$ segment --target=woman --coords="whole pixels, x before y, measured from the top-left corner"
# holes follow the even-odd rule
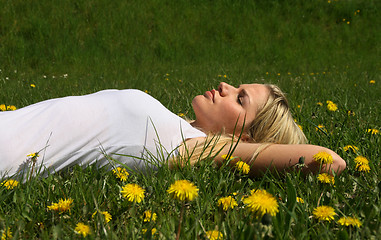
[[[268,84],[247,84],[241,85],[237,88],[222,82],[216,90],[207,91],[204,95],[196,96],[192,103],[196,118],[192,125],[201,129],[207,133],[215,133],[221,131],[237,136],[241,133],[240,141],[236,144],[231,137],[218,138],[218,147],[211,145],[205,150],[204,143],[206,138],[195,138],[187,140],[185,144],[188,149],[196,149],[190,159],[192,164],[213,152],[217,155],[214,159],[220,166],[225,160],[223,155],[234,155],[232,166],[238,160],[243,160],[251,166],[250,175],[259,176],[268,170],[285,171],[299,163],[299,159],[304,159],[304,172],[323,172],[340,174],[346,167],[346,163],[341,157],[331,150],[320,146],[306,144],[307,140],[300,128],[296,125],[289,109],[288,103],[283,92],[277,86]],[[314,155],[321,152],[329,153],[332,157],[333,163],[320,166],[318,162],[314,160]],[[234,147],[234,153],[228,152]]]
[[[322,171],[340,173],[345,167],[345,161],[332,151],[319,146],[305,145],[306,139],[293,120],[282,92],[274,85],[249,84],[241,85],[237,88],[222,82],[216,90],[207,91],[204,95],[195,96],[192,104],[197,118],[190,124],[169,111],[157,100],[138,90],[107,90],[84,96],[74,96],[49,100],[31,105],[15,111],[0,113],[0,124],[3,128],[0,137],[0,177],[16,175],[26,176],[31,173],[39,172],[44,175],[76,165],[84,166],[95,163],[99,167],[120,162],[132,169],[154,168],[158,165],[167,162],[172,166],[176,164],[184,164],[184,159],[192,164],[207,157],[213,157],[218,165],[224,161],[223,154],[233,155],[251,164],[251,175],[260,175],[268,169],[285,170],[297,163],[300,157],[305,157],[306,171],[319,172],[319,166],[313,159],[314,154],[323,151],[331,154],[334,160],[332,164],[322,166]],[[218,140],[211,143],[207,135],[216,135]],[[234,145],[235,149],[234,153],[228,152]],[[237,136],[241,136],[237,144]],[[236,139],[234,143],[231,136]]]

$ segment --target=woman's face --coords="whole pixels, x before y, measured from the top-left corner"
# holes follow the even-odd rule
[[[226,83],[222,82],[219,85],[217,90],[213,89],[204,93],[204,95],[198,95],[193,99],[192,104],[196,117],[196,119],[193,125],[202,129],[206,132],[219,132],[224,129],[226,133],[233,133],[235,128],[235,133],[240,133],[245,121],[245,127],[244,131],[246,131],[252,121],[254,120],[259,109],[263,107],[267,100],[269,95],[269,90],[265,85],[259,84],[245,84],[241,85],[236,88]]]

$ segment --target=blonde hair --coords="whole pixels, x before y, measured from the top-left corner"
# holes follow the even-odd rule
[[[289,105],[284,93],[276,85],[268,84],[264,85],[269,89],[270,93],[267,101],[257,114],[254,120],[249,126],[248,133],[252,141],[256,143],[261,143],[292,144],[302,144],[307,143],[307,139],[302,131],[295,122],[290,110]]]
[[[304,144],[308,142],[303,132],[295,122],[290,110],[289,105],[284,93],[276,85],[268,84],[264,84],[269,90],[269,96],[263,107],[258,111],[254,120],[250,124],[247,131],[242,133],[249,136],[248,142],[257,143],[263,143],[254,153],[250,162],[254,160],[260,152],[272,144]],[[231,148],[234,148],[235,143],[240,140],[238,136],[227,134],[218,135],[208,134],[208,137],[202,142],[197,144],[197,146],[189,152],[188,149],[180,158],[177,162],[183,165],[188,161],[192,165],[200,160],[216,156],[223,147],[230,144]],[[185,149],[186,147],[186,143],[184,143]]]

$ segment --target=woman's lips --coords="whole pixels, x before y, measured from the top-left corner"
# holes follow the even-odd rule
[[[210,91],[206,91],[204,95],[205,97],[210,98],[214,103],[215,90],[213,89]]]

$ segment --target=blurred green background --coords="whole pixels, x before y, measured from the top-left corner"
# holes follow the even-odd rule
[[[136,88],[147,91],[175,113],[185,113],[192,118],[193,114],[190,103],[194,96],[217,86],[220,81],[236,84],[253,82],[278,84],[288,95],[292,106],[298,111],[297,104],[304,107],[303,103],[330,100],[356,112],[370,124],[379,124],[380,108],[380,44],[381,34],[379,13],[380,1],[365,0],[347,1],[304,1],[300,0],[240,1],[219,0],[215,1],[172,1],[166,0],[124,1],[88,0],[83,1],[33,0],[29,1],[11,0],[0,0],[0,103],[16,105],[20,107],[49,98],[89,93],[108,88]],[[369,80],[374,80],[376,84],[370,84]]]

